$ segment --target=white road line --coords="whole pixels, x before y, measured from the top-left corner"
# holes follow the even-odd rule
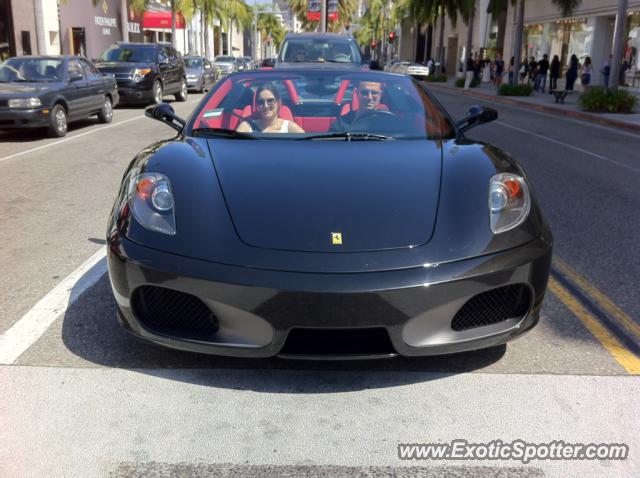
[[[82,293],[98,281],[107,270],[106,261],[106,247],[101,248],[48,293],[8,330],[0,338],[0,365],[14,364],[15,360],[40,338],[51,325],[69,306],[75,302]]]
[[[69,137],[65,138],[43,145],[27,150],[23,151],[4,157],[0,158],[0,162],[8,160],[50,147],[59,145],[76,139],[85,136],[110,128],[114,127],[133,121],[141,119],[147,117],[143,116],[138,116],[121,121],[102,127],[98,128],[82,133]]]
[[[72,136],[68,137],[43,145],[27,150],[23,151],[4,157],[0,158],[0,162],[12,159],[40,150],[65,143],[72,140],[114,127],[133,121],[145,118],[147,117],[143,114],[114,123]],[[196,101],[189,102],[186,104],[191,104],[200,101],[200,98]]]
[[[493,122],[499,125],[531,135],[548,141],[553,143],[558,144],[577,151],[617,165],[638,173],[640,173],[640,169],[612,159],[572,145],[567,143],[562,142],[546,136],[539,134],[520,128],[498,121]]]

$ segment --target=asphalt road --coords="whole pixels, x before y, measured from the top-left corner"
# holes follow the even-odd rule
[[[639,136],[506,106],[494,105],[499,111],[499,121],[474,129],[468,136],[500,146],[523,163],[555,236],[554,288],[547,296],[539,327],[505,347],[444,357],[367,362],[327,363],[223,359],[160,349],[136,342],[118,327],[103,260],[82,270],[76,297],[60,309],[41,337],[14,360],[0,366],[0,473],[4,476],[140,476],[146,474],[309,476],[548,476],[639,476],[640,382],[614,343],[633,354],[638,346],[633,327],[640,319],[640,250],[636,245],[640,235]],[[112,125],[104,126],[91,119],[73,127],[64,140],[44,139],[31,132],[0,136],[0,333],[6,335],[46,295],[103,246],[107,217],[124,169],[135,153],[152,141],[172,136],[169,127],[144,118],[142,108],[117,108]],[[514,461],[407,461],[398,459],[397,443],[436,443],[462,438],[472,442],[521,439],[532,442],[627,443],[632,453],[627,461],[536,461],[526,466]],[[437,94],[455,118],[461,117],[475,100],[446,93]],[[201,96],[191,94],[188,103],[174,103],[177,113],[187,116]],[[609,338],[590,322],[588,317],[605,326]]]

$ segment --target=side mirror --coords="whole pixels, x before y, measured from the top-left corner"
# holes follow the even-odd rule
[[[496,120],[498,117],[498,112],[493,108],[477,106],[472,106],[469,110],[467,116],[456,123],[456,126],[462,134],[463,133],[478,125],[487,123]]]
[[[161,65],[166,65],[170,63],[168,62],[170,62],[168,58],[166,58],[159,60],[158,64],[159,63]]]
[[[81,81],[83,78],[83,76],[79,74],[71,74],[70,77],[69,81],[72,83],[77,81]]]
[[[160,103],[160,104],[147,107],[145,110],[145,116],[162,122],[168,125],[180,133],[181,133],[186,123],[186,121],[176,115],[174,109],[168,103]]]

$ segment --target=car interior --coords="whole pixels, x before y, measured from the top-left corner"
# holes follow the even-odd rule
[[[360,104],[357,86],[360,80],[328,78],[324,82],[322,77],[286,78],[267,81],[278,89],[281,101],[279,118],[294,121],[308,133],[325,133],[330,131],[338,118],[360,109]],[[371,115],[371,121],[366,122],[367,129],[383,130],[389,133],[406,134],[412,136],[435,137],[450,136],[452,129],[450,123],[443,118],[441,113],[433,110],[430,100],[424,101],[416,91],[411,92],[395,84],[383,84],[383,92],[375,116]],[[206,104],[199,113],[194,123],[194,128],[207,128],[235,130],[244,118],[257,118],[256,97],[257,90],[266,80],[242,81],[227,79],[209,98]],[[424,107],[428,110],[425,116]]]

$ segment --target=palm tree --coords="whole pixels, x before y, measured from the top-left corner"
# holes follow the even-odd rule
[[[474,26],[475,12],[476,9],[475,0],[466,0],[461,4],[462,12],[461,12],[467,24],[467,29],[466,52],[467,58],[470,58],[472,53],[473,33]],[[464,75],[466,76],[467,70],[467,61],[464,61],[463,70]]]
[[[232,48],[233,43],[232,41],[233,27],[234,23],[238,29],[243,28],[250,28],[252,24],[252,17],[251,12],[245,3],[241,0],[226,0],[226,10],[228,21],[228,49],[230,56],[232,53]]]

